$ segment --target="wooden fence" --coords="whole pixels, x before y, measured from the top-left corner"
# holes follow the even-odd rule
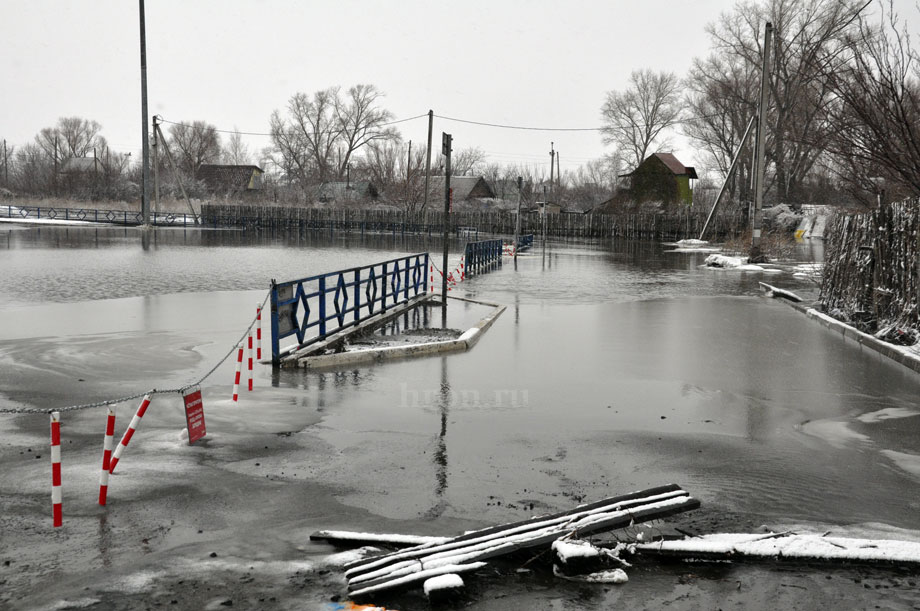
[[[412,233],[436,235],[443,233],[444,213],[438,210],[411,214],[399,211],[348,209],[333,209],[256,205],[203,204],[202,209],[202,225],[216,227],[264,228],[307,231],[331,231]],[[698,208],[669,213],[599,214],[550,214],[546,216],[546,235],[552,237],[607,238],[611,237],[668,240],[698,237],[709,212]],[[478,212],[452,212],[449,220],[451,228],[475,229],[479,234],[515,235],[515,214],[502,211]],[[726,213],[715,215],[706,238],[716,240],[741,233],[747,220],[743,215]],[[522,215],[521,234],[532,233],[538,238],[543,232],[543,218],[535,214]]]
[[[839,315],[866,331],[890,325],[920,329],[918,262],[920,231],[920,200],[915,199],[888,205],[867,213],[846,215],[839,214],[832,218],[825,232],[825,264],[820,299],[826,311],[839,310]]]

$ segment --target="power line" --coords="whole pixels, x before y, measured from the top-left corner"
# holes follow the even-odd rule
[[[272,133],[219,129],[215,127],[214,131],[220,133],[235,134],[253,136],[259,136],[272,137]],[[379,127],[384,127],[398,124],[427,117],[427,112],[421,115],[392,121],[380,124]],[[158,116],[160,122],[194,129],[196,127],[187,123],[170,121]],[[337,133],[341,130],[325,130],[318,132],[311,132],[312,135],[327,135],[333,133]]]

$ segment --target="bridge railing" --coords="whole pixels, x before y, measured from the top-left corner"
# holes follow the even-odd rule
[[[521,235],[518,239],[517,250],[520,251],[528,249],[532,247],[534,242],[534,233]]]
[[[358,324],[372,316],[386,311],[417,296],[426,294],[428,290],[429,266],[428,253],[422,253],[370,265],[332,272],[295,280],[277,283],[273,279],[271,291],[271,344],[273,364],[278,365],[283,354],[280,342],[285,337],[296,336],[296,347],[303,347],[321,340],[334,333]]]
[[[0,205],[0,218],[31,220],[51,220],[80,221],[121,225],[139,225],[143,223],[143,216],[141,212],[122,210],[103,210],[88,208],[79,208],[44,206],[14,205]],[[153,223],[157,225],[176,226],[194,226],[198,220],[198,216],[186,213],[166,213],[162,212],[152,216]]]
[[[501,239],[495,239],[475,242],[468,242],[464,251],[465,270],[466,276],[471,276],[489,271],[502,265],[503,243]]]

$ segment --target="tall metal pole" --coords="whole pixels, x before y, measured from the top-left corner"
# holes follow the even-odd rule
[[[766,22],[765,31],[763,52],[764,53],[761,80],[760,105],[758,115],[756,150],[755,183],[755,198],[752,225],[752,241],[749,262],[753,263],[762,262],[764,258],[761,248],[762,215],[765,167],[765,151],[766,111],[768,102],[770,65],[770,60],[773,28],[771,22]]]
[[[430,169],[431,161],[432,140],[433,118],[433,110],[429,110],[428,115],[428,129],[427,150],[426,161],[425,188],[423,209],[427,211],[429,192]]]
[[[443,227],[443,246],[442,269],[442,327],[446,329],[447,321],[447,295],[448,251],[450,218],[451,196],[450,180],[451,172],[452,134],[442,133],[442,153],[446,156],[445,171],[444,218]]]
[[[159,164],[158,151],[158,140],[157,117],[155,114],[152,118],[153,130],[153,140],[152,144],[153,152],[153,167],[154,199],[154,205],[153,222],[156,223],[157,216],[159,212],[159,181],[158,168]]]
[[[517,177],[517,183],[519,191],[519,199],[517,209],[517,213],[515,229],[514,252],[514,259],[516,264],[516,262],[521,231],[521,217],[522,189],[522,177]]]
[[[140,34],[141,93],[142,111],[142,193],[141,212],[144,226],[149,225],[150,210],[149,193],[149,165],[148,116],[147,81],[145,18],[144,0],[139,0]]]
[[[408,143],[407,166],[406,193],[406,210],[409,210],[410,189],[411,167],[411,158],[412,142],[410,139]]]
[[[551,142],[551,148],[550,155],[551,159],[550,192],[550,196],[554,201],[554,180],[555,158],[554,144],[555,143]],[[544,197],[544,204],[543,208],[544,218],[545,218],[547,203],[548,203]]]

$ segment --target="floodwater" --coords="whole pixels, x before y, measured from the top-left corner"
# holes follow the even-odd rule
[[[323,564],[333,548],[308,542],[309,533],[320,528],[447,535],[669,482],[681,484],[704,504],[679,524],[702,532],[797,528],[917,539],[920,504],[920,376],[832,333],[783,303],[760,296],[758,280],[814,297],[817,285],[794,266],[822,260],[817,244],[761,273],[704,269],[705,253],[687,253],[658,243],[554,241],[490,273],[465,280],[452,294],[509,306],[471,352],[326,372],[257,368],[254,391],[231,403],[232,358],[202,385],[208,438],[191,448],[179,437],[184,421],[178,395],[157,395],[110,483],[108,508],[95,505],[104,409],[63,413],[65,528],[52,532],[47,485],[47,415],[0,415],[0,540],[0,606],[40,608],[96,601],[104,608],[135,608],[140,601],[196,609],[232,600],[235,608],[326,608],[345,591],[338,571]],[[200,377],[231,349],[267,292],[269,278],[286,280],[441,248],[424,237],[297,235],[177,229],[3,228],[0,245],[0,406],[48,409],[181,385]],[[889,603],[895,608],[919,603],[908,577],[875,569],[671,568],[637,567],[627,585],[612,588],[558,582],[539,572],[485,579],[470,606],[484,608],[714,607],[738,603],[750,608]],[[462,327],[477,319],[481,306],[451,300],[449,324]],[[407,610],[426,603],[410,595],[380,603]],[[136,408],[131,401],[117,408],[120,432]],[[455,265],[463,245],[457,241],[449,257]]]

